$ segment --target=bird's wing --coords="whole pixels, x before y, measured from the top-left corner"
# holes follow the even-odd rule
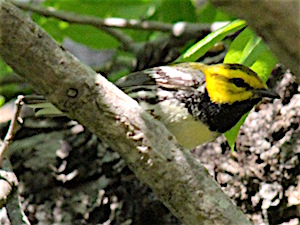
[[[149,69],[133,73],[117,81],[115,84],[125,92],[129,94],[133,92],[141,91],[143,90],[147,91],[154,90],[158,88],[180,90],[196,89],[204,84],[205,84],[205,77],[204,73],[200,70],[188,67],[186,63],[176,64],[177,65],[156,67]]]

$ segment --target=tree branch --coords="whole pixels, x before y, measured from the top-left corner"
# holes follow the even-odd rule
[[[1,166],[0,173],[0,208],[5,206],[7,210],[7,215],[10,220],[11,224],[24,224],[28,225],[30,224],[26,216],[22,210],[20,203],[19,196],[18,181],[16,176],[12,170],[11,164],[8,159],[4,160],[5,154],[7,151],[9,146],[12,142],[15,135],[19,129],[18,125],[18,121],[21,110],[23,103],[23,96],[19,96],[15,102],[15,107],[12,119],[8,130],[3,142],[1,143],[0,148],[0,168]]]
[[[169,23],[165,23],[154,21],[144,21],[132,19],[128,20],[121,18],[107,18],[105,19],[97,17],[91,16],[82,16],[68,12],[60,12],[52,9],[50,10],[37,6],[27,4],[27,3],[14,2],[19,8],[37,13],[46,17],[54,17],[58,19],[72,23],[87,25],[91,25],[100,28],[104,27],[113,28],[122,28],[142,30],[157,31],[172,33],[176,36],[178,36],[184,33],[193,35],[204,30],[210,30],[211,26],[210,24],[198,24],[186,23],[180,22],[174,25]],[[179,26],[183,29],[177,33]]]
[[[0,208],[5,207],[7,211],[7,215],[9,219],[11,224],[15,224],[30,225],[30,221],[29,223],[27,216],[24,213],[21,206],[19,190],[18,181],[16,175],[12,171],[12,167],[9,161],[10,160],[5,159],[3,163],[2,169],[0,169]]]
[[[2,162],[4,158],[9,145],[13,140],[14,137],[18,130],[17,126],[18,124],[18,120],[21,110],[23,103],[23,97],[25,96],[19,96],[15,103],[15,108],[12,120],[11,121],[8,131],[1,146],[0,147],[0,167],[2,166]]]
[[[138,50],[136,44],[133,43],[133,41],[130,36],[126,35],[124,32],[117,30],[113,29],[114,26],[108,26],[104,19],[99,18],[91,16],[82,16],[67,12],[62,12],[51,9],[53,10],[51,10],[34,5],[26,3],[16,2],[14,2],[15,5],[22,9],[31,11],[37,13],[46,17],[53,17],[69,23],[86,25],[90,25],[100,29],[105,32],[109,34],[119,41],[122,45],[125,50],[131,51],[136,53]]]
[[[207,24],[196,24],[181,22],[174,24],[165,23],[153,21],[126,20],[122,18],[108,18],[104,19],[92,16],[83,16],[68,12],[58,11],[51,8],[46,8],[26,3],[15,2],[14,4],[22,9],[31,11],[40,15],[47,17],[53,17],[67,22],[73,24],[91,25],[109,34],[121,43],[124,50],[126,50],[138,55],[137,59],[143,59],[138,61],[137,69],[143,69],[159,65],[162,63],[165,64],[174,61],[178,56],[176,52],[180,53],[176,49],[184,44],[189,40],[200,38],[210,32],[215,26]],[[139,43],[134,43],[130,36],[120,30],[112,28],[121,28],[156,31],[166,32],[170,33],[169,37],[163,37],[157,40],[141,44]],[[161,60],[161,56],[165,52],[171,53],[165,59]],[[146,56],[145,52],[149,53],[150,59],[141,64]],[[150,49],[152,45],[153,49]],[[155,55],[160,57],[155,57]]]
[[[188,150],[182,149],[174,142],[174,138],[164,126],[154,119],[147,113],[133,100],[100,75],[95,73],[92,69],[84,65],[63,49],[47,34],[22,13],[17,7],[6,1],[0,0],[0,53],[2,58],[21,76],[27,79],[39,93],[43,95],[57,107],[71,118],[75,119],[92,131],[119,153],[139,179],[147,184],[161,200],[182,223],[191,225],[198,224],[251,224],[247,218],[222,191],[218,185],[211,177],[203,166],[197,162]]]

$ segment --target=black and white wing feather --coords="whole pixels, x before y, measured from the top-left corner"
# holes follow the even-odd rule
[[[117,81],[116,85],[126,93],[136,100],[152,101],[154,100],[159,101],[169,97],[163,92],[167,90],[169,94],[175,94],[175,92],[193,92],[196,90],[202,92],[204,91],[205,85],[205,76],[203,72],[198,69],[194,69],[188,66],[188,63],[183,63],[170,66],[162,66],[149,69],[133,73]],[[203,90],[199,90],[201,87]]]

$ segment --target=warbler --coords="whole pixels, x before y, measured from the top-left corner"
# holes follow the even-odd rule
[[[193,149],[197,146],[207,142],[212,141],[221,134],[231,129],[240,119],[244,114],[250,110],[265,97],[270,98],[279,98],[278,94],[268,89],[266,85],[253,70],[239,64],[223,64],[207,65],[195,62],[190,62],[164,66],[160,66],[131,74],[118,80],[115,84],[126,93],[134,99],[137,100],[142,107],[157,119],[161,121],[166,127],[175,137],[180,145],[189,149]]]

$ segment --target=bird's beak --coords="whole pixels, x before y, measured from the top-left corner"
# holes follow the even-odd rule
[[[274,99],[275,98],[280,98],[280,97],[275,91],[268,89],[254,89],[253,91],[252,89],[253,97],[254,98],[261,98],[265,97]]]

